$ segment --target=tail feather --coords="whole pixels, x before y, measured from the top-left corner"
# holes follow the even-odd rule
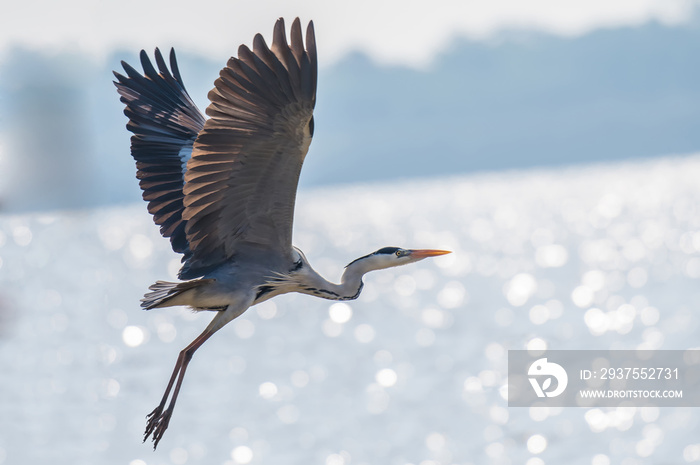
[[[199,279],[176,283],[163,281],[158,281],[149,287],[152,292],[147,292],[141,300],[141,307],[147,310],[163,306],[167,306],[168,301],[188,290],[211,283],[215,279]]]

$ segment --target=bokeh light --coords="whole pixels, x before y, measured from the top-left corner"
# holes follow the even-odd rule
[[[331,189],[320,194],[300,192],[295,226],[305,240],[309,261],[331,279],[351,260],[387,244],[455,249],[452,255],[366,275],[363,295],[351,302],[335,302],[298,295],[281,296],[251,309],[211,338],[192,359],[171,426],[158,451],[167,462],[184,465],[218,462],[230,465],[289,461],[434,465],[477,463],[558,463],[567,453],[575,453],[577,463],[595,465],[656,462],[700,463],[700,447],[693,433],[699,417],[694,410],[649,407],[508,409],[508,350],[524,348],[537,355],[546,349],[616,348],[677,349],[697,346],[696,281],[700,275],[700,227],[697,186],[700,159],[584,169],[476,176],[425,185],[413,195],[402,186]],[[0,218],[0,279],[0,338],[14,350],[0,352],[7,379],[3,418],[67,418],[58,428],[55,421],[33,423],[33,434],[66,457],[80,461],[69,446],[74,437],[85,437],[86,463],[108,455],[107,463],[150,464],[138,439],[144,417],[158,402],[179,352],[200,334],[215,314],[178,308],[140,310],[139,299],[155,279],[169,279],[174,254],[139,204],[90,213]],[[32,449],[15,447],[24,440],[20,430],[4,428],[0,445],[0,463],[36,463]],[[19,415],[21,405],[37,406]],[[408,225],[420,227],[413,237]]]

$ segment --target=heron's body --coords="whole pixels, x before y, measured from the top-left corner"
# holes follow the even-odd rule
[[[155,448],[167,429],[190,357],[211,335],[252,306],[283,293],[296,292],[333,300],[353,300],[361,294],[363,275],[374,270],[407,264],[447,252],[436,250],[413,250],[385,247],[349,263],[338,284],[327,281],[312,268],[301,251],[292,246],[292,225],[298,177],[313,136],[317,70],[317,62],[313,23],[308,25],[304,42],[298,17],[293,23],[288,44],[282,18],[276,24],[270,49],[260,34],[255,36],[253,50],[241,45],[237,58],[230,59],[208,96],[211,102],[204,117],[186,92],[172,50],[169,68],[156,48],[157,72],[145,52],[140,52],[144,75],[122,61],[127,76],[116,73],[116,84],[130,121],[126,127],[132,132],[131,151],[137,166],[137,175],[150,213],[175,252],[183,254],[183,266],[179,273],[180,283],[157,281],[141,302],[145,309],[182,305],[217,312],[203,333],[181,352],[162,400],[149,417],[144,440],[152,434]]]
[[[332,300],[354,300],[359,296],[363,286],[362,277],[366,272],[359,264],[347,267],[339,284],[329,282],[312,268],[300,250],[296,249],[298,259],[294,262],[280,263],[279,267],[262,266],[260,261],[254,258],[240,257],[234,262],[218,268],[200,279],[177,283],[159,282],[152,286],[153,292],[147,293],[142,302],[142,306],[147,309],[174,306],[188,306],[198,310],[208,310],[223,311],[234,301],[250,301],[252,306],[284,293],[296,292]]]

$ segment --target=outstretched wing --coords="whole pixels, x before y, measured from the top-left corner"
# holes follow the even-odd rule
[[[204,126],[205,119],[186,91],[178,70],[174,49],[170,53],[170,65],[172,72],[168,69],[160,51],[156,48],[155,55],[158,71],[154,68],[145,51],[141,51],[140,58],[144,72],[144,76],[122,60],[122,64],[127,76],[115,72],[117,89],[126,108],[124,112],[129,119],[127,129],[133,133],[131,140],[131,154],[136,161],[137,173],[144,200],[148,201],[148,208],[163,236],[169,237],[174,251],[185,254],[184,261],[191,255],[185,232],[185,223],[181,216],[184,209],[183,200],[184,172],[195,139]]]
[[[273,42],[270,50],[260,34],[255,36],[252,51],[246,46],[239,47],[238,58],[231,58],[215,83],[215,87],[209,94],[210,104],[206,111],[209,117],[195,142],[185,175],[183,218],[186,222],[185,230],[191,254],[179,274],[182,279],[198,277],[240,254],[254,250],[274,253],[291,260],[293,252],[291,242],[294,206],[299,174],[311,141],[317,77],[317,61],[313,22],[307,26],[305,49],[299,18],[292,25],[289,45],[286,38],[284,20],[279,18],[274,28]]]

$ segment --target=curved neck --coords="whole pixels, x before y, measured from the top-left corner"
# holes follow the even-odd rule
[[[333,283],[325,279],[309,266],[304,285],[300,292],[332,300],[353,300],[360,296],[363,285],[362,278],[365,273],[370,271],[360,264],[353,263],[347,266],[341,278],[340,284]]]
[[[340,286],[348,290],[353,290],[355,291],[351,298],[352,299],[356,299],[360,294],[364,284],[362,279],[365,273],[366,273],[370,270],[362,270],[355,266],[349,265],[345,270],[341,278],[341,284]]]

